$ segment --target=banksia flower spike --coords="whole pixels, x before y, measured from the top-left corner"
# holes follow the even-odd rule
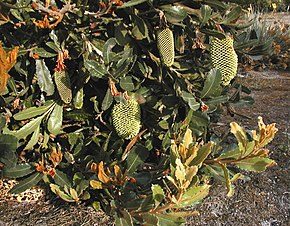
[[[172,30],[169,29],[166,23],[166,19],[162,11],[160,14],[161,26],[162,27],[157,30],[157,46],[159,51],[161,62],[168,67],[172,66],[172,65],[174,62],[175,53],[174,48],[174,38]]]
[[[226,38],[222,39],[220,39],[213,37],[210,44],[210,55],[213,67],[219,69],[221,73],[222,77],[222,85],[226,86],[227,85],[229,84],[231,80],[235,77],[237,73],[238,61],[237,55],[234,49],[233,44],[233,38],[230,36],[226,36]]]
[[[62,101],[67,104],[71,102],[72,98],[72,93],[70,79],[69,75],[64,64],[64,59],[67,59],[68,57],[68,53],[67,51],[61,52],[63,51],[59,51],[57,63],[57,68],[55,69],[54,78],[54,79],[57,89]]]
[[[140,106],[136,99],[127,95],[127,92],[122,93],[118,92],[112,80],[109,80],[109,83],[111,90],[113,96],[116,96],[120,94],[124,96],[125,101],[123,102],[116,103],[113,107],[111,115],[112,119],[113,126],[117,134],[122,138],[127,139],[131,139],[136,136],[139,132],[141,127],[141,111]]]

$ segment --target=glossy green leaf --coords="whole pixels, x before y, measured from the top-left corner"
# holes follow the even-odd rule
[[[49,118],[47,123],[47,127],[50,133],[55,134],[53,135],[58,135],[61,131],[62,124],[63,118],[63,106],[58,104],[56,104]]]
[[[149,151],[143,146],[139,144],[135,146],[134,146],[130,152],[129,153],[126,160],[128,169],[127,170],[129,174],[129,175],[135,172],[139,166],[143,164],[146,160],[149,155]]]
[[[111,90],[109,87],[106,92],[106,94],[102,102],[102,106],[101,106],[103,111],[105,111],[110,107],[113,102],[113,97],[111,91]]]
[[[127,1],[121,6],[118,8],[125,8],[134,6],[148,1],[149,0],[130,0],[132,1]]]
[[[103,55],[105,64],[108,65],[110,63],[111,63],[113,53],[112,50],[113,48],[116,44],[117,43],[115,38],[111,38],[109,39],[105,42],[105,43],[103,47]]]
[[[30,174],[35,171],[35,166],[31,165],[33,164],[23,163],[25,164],[18,164],[11,168],[9,167],[4,167],[3,170],[3,176],[10,178],[18,178],[29,175]]]
[[[276,164],[274,160],[264,157],[251,157],[253,158],[248,158],[240,160],[235,162],[236,166],[237,166],[241,169],[249,171],[257,172],[261,172],[265,171],[267,167],[272,166]]]
[[[14,194],[18,194],[21,193],[34,186],[37,185],[38,182],[40,182],[43,176],[43,174],[39,172],[35,172],[27,178],[19,182],[19,184],[15,185],[9,192]]]
[[[198,103],[193,95],[193,94],[190,93],[185,91],[182,91],[182,97],[185,102],[187,102],[190,108],[195,111],[199,109],[200,105],[200,103]]]
[[[155,207],[156,207],[163,201],[165,196],[164,193],[164,192],[161,186],[157,184],[153,184],[151,187],[152,192],[154,201],[155,203]]]
[[[242,14],[242,8],[241,6],[237,6],[235,7],[227,14],[225,19],[221,22],[219,23],[223,24],[227,24],[234,23]]]
[[[34,146],[35,145],[36,145],[39,139],[40,135],[40,126],[38,126],[33,133],[29,141],[25,147],[24,150],[28,150],[33,148]]]
[[[82,88],[78,90],[74,98],[73,99],[73,103],[75,108],[77,109],[81,109],[83,106],[84,95],[84,91],[83,88]]]
[[[164,5],[160,7],[164,12],[166,18],[168,22],[172,23],[173,24],[179,23],[183,21],[186,18],[187,14],[186,10],[182,7],[180,6]]]
[[[190,188],[187,190],[185,192],[182,196],[181,199],[178,204],[177,204],[172,208],[182,208],[187,207],[191,205],[196,204],[198,203],[208,195],[209,191],[210,185],[203,185],[201,186],[197,186]]]
[[[192,166],[196,165],[197,166],[202,164],[203,162],[211,152],[215,144],[216,143],[214,143],[210,141],[211,142],[209,142],[205,144],[198,150],[197,155],[192,161],[190,164]]]
[[[93,60],[89,60],[85,58],[84,61],[84,65],[85,67],[88,71],[92,77],[101,78],[108,74],[108,72],[105,66],[105,65],[102,64],[98,62]]]
[[[120,81],[120,85],[123,90],[129,91],[133,91],[134,89],[134,84],[132,78],[133,77],[127,76],[126,77],[122,77]]]
[[[142,18],[135,15],[132,15],[133,20],[135,25],[132,30],[132,34],[135,38],[137,40],[141,40],[148,37],[148,30],[147,26],[145,22]]]
[[[18,139],[15,136],[6,134],[0,134],[0,162],[2,162],[7,168],[13,167],[16,165],[17,161],[16,151],[18,143]]]
[[[201,93],[201,98],[202,98],[221,95],[220,94],[222,90],[222,87],[220,86],[221,82],[221,76],[222,78],[220,71],[217,69],[211,69],[209,73],[208,73],[205,81],[204,86]]]
[[[32,133],[39,127],[44,116],[43,115],[33,119],[18,130],[16,131],[11,131],[13,134],[14,135],[19,139],[25,138]]]
[[[53,95],[55,89],[54,86],[50,72],[43,59],[37,59],[36,62],[36,74],[38,82],[38,84],[41,90],[42,91],[44,92],[49,96]]]
[[[4,116],[1,114],[0,115],[0,131],[4,128],[6,124],[6,120]]]
[[[37,48],[32,51],[40,56],[40,57],[45,58],[51,58],[57,56],[57,54],[58,53],[54,52],[55,53],[49,52],[43,48]]]
[[[33,118],[42,114],[49,110],[53,105],[55,103],[53,103],[50,101],[46,103],[47,104],[39,107],[31,107],[17,113],[13,116],[14,119],[19,121],[28,119]]]
[[[133,220],[131,216],[128,211],[124,209],[125,210],[119,210],[120,213],[115,216],[115,225],[118,226],[133,226]]]
[[[71,182],[66,174],[61,171],[57,169],[56,168],[55,173],[54,180],[56,184],[62,187],[66,187],[65,186],[68,188],[72,187]]]
[[[200,26],[205,26],[203,25],[207,24],[208,20],[211,18],[212,10],[210,6],[208,5],[202,5],[202,7],[200,9],[201,14],[199,15],[201,16],[200,20],[201,22]]]

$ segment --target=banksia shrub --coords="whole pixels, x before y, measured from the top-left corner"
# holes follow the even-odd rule
[[[233,38],[229,36],[225,36],[227,37],[221,39],[217,38],[212,38],[210,45],[210,54],[213,67],[219,69],[221,73],[222,77],[222,84],[225,86],[229,84],[231,80],[235,77],[237,73],[238,63],[238,58],[233,45]]]
[[[276,163],[267,157],[269,152],[263,147],[271,141],[277,131],[275,124],[267,125],[259,117],[259,131],[248,131],[236,123],[231,123],[231,134],[237,140],[229,146],[216,136],[212,127],[218,120],[224,107],[239,106],[252,101],[250,97],[240,94],[249,90],[234,81],[231,86],[226,86],[237,73],[237,60],[233,47],[233,39],[225,34],[235,34],[235,40],[242,40],[244,30],[250,23],[236,23],[244,12],[238,4],[207,0],[187,1],[156,0],[100,1],[57,0],[53,1],[30,0],[1,4],[0,25],[0,155],[1,177],[16,178],[20,181],[10,192],[20,193],[42,181],[55,194],[65,201],[76,203],[86,202],[114,217],[116,225],[168,225],[181,225],[185,220],[184,216],[192,215],[196,212],[184,212],[207,196],[211,185],[211,178],[215,178],[225,185],[229,196],[234,195],[232,182],[241,177],[239,169],[260,173]],[[252,49],[253,37],[237,45],[241,54],[243,48],[258,50],[260,45]]]
[[[125,103],[121,102],[114,105],[112,111],[112,119],[113,125],[116,131],[119,136],[125,139],[131,139],[137,135],[140,129],[141,125],[141,114],[140,107],[138,103],[135,99],[130,99],[127,101],[125,101]]]

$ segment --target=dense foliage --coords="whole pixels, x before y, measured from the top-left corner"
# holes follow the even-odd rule
[[[242,178],[241,170],[261,172],[276,162],[267,157],[269,152],[265,147],[273,138],[277,131],[275,124],[267,125],[259,118],[258,131],[249,131],[232,122],[229,129],[237,141],[226,145],[212,130],[212,124],[217,122],[224,108],[234,115],[233,107],[252,103],[253,99],[240,93],[250,91],[233,80],[224,83],[223,70],[211,66],[210,44],[213,38],[222,40],[231,37],[235,40],[234,47],[231,39],[227,44],[233,57],[229,59],[230,63],[236,64],[235,49],[241,59],[246,55],[259,55],[269,51],[270,43],[255,36],[255,30],[250,32],[245,30],[252,22],[237,22],[246,12],[238,4],[212,0],[181,1],[137,0],[124,2],[116,0],[98,1],[58,0],[52,1],[22,0],[14,1],[0,1],[1,12],[0,17],[0,92],[0,161],[2,165],[2,176],[9,178],[19,178],[20,182],[10,192],[20,193],[43,180],[52,191],[65,201],[78,203],[88,199],[96,209],[101,208],[115,217],[117,225],[145,224],[152,225],[180,225],[186,217],[196,212],[181,212],[184,207],[196,204],[208,195],[212,177],[227,186],[229,196],[233,195],[233,181]],[[226,67],[222,58],[215,59],[221,67]]]

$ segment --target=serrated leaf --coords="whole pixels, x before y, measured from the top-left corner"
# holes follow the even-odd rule
[[[161,186],[157,184],[153,184],[151,187],[152,192],[154,201],[155,203],[155,208],[163,201],[165,196],[164,197],[164,192]]]
[[[207,76],[205,81],[204,86],[201,93],[201,98],[202,98],[221,95],[220,94],[222,90],[222,87],[220,86],[221,82],[221,75],[220,70],[216,69],[211,69]]]
[[[200,17],[201,15],[200,22],[201,20],[200,26],[202,26],[206,24],[210,18],[211,16],[212,10],[210,6],[206,5],[202,5],[200,9]]]
[[[276,164],[274,160],[264,157],[251,157],[253,158],[248,158],[240,160],[235,162],[236,166],[237,166],[241,169],[249,171],[258,172],[262,172],[266,170],[266,168],[272,166]]]
[[[210,141],[211,142],[209,142],[204,145],[198,150],[197,155],[192,161],[190,164],[192,166],[196,165],[197,166],[201,165],[203,162],[211,152],[213,147],[214,147],[215,143]]]
[[[181,208],[189,206],[195,204],[199,202],[207,196],[209,192],[210,185],[202,185],[204,186],[199,186],[193,187],[185,191],[185,192],[182,196],[178,204],[177,204],[172,208]]]
[[[181,22],[186,18],[187,14],[186,10],[182,7],[180,6],[164,5],[160,7],[164,12],[166,18],[168,22],[173,23],[171,24],[176,24]]]
[[[38,84],[41,90],[42,91],[44,92],[49,96],[53,95],[54,91],[54,86],[50,72],[43,59],[37,59],[36,62],[36,75],[38,82]]]
[[[11,168],[9,167],[4,167],[3,170],[3,176],[10,178],[19,178],[28,175],[33,172],[35,171],[35,167],[31,164],[25,163],[23,164],[19,164]]]
[[[50,101],[46,103],[47,104],[39,107],[31,107],[24,110],[15,114],[13,117],[14,119],[19,121],[29,119],[40,115],[44,113],[50,109],[54,103],[53,103]]]
[[[40,124],[35,130],[32,135],[29,141],[25,147],[24,150],[28,150],[33,148],[36,143],[37,145],[38,139],[39,141],[40,131]]]
[[[199,109],[200,105],[200,103],[198,103],[193,95],[193,94],[190,93],[185,91],[182,91],[182,97],[185,102],[187,102],[190,108],[195,111]]]
[[[1,114],[0,115],[0,131],[4,128],[6,124],[6,120],[4,116]]]
[[[132,78],[129,76],[125,76],[127,77],[122,77],[120,81],[120,84],[121,88],[127,91],[133,91],[134,89],[134,84]]]
[[[25,138],[32,133],[39,127],[44,116],[43,115],[38,117],[34,119],[33,119],[18,130],[16,131],[10,131],[14,133],[13,135],[14,135],[19,139]]]
[[[0,134],[0,162],[2,162],[6,167],[10,168],[15,166],[17,162],[16,150],[17,148],[18,140],[15,136],[6,134]]]
[[[47,127],[50,133],[55,134],[53,135],[58,135],[61,131],[62,124],[63,118],[63,106],[58,104],[56,104],[53,111],[52,112],[49,118],[47,123]]]
[[[127,210],[123,209],[125,210],[119,210],[120,214],[116,214],[118,215],[115,217],[115,225],[118,226],[133,226],[133,221],[132,217]]]
[[[57,53],[48,52],[48,51],[43,48],[37,48],[32,51],[37,54],[41,57],[46,58],[51,58],[57,56]]]
[[[55,171],[54,179],[55,183],[62,187],[66,187],[65,186],[69,188],[72,186],[71,183],[71,182],[66,174],[61,171],[57,169]]]
[[[148,1],[149,0],[130,0],[132,1],[127,1],[121,6],[118,8],[125,8],[134,6]]]
[[[43,174],[39,172],[36,172],[32,174],[32,175],[25,179],[19,182],[19,184],[15,185],[9,192],[14,194],[18,194],[23,192],[35,185],[42,179],[43,175]]]
[[[83,106],[84,92],[83,88],[82,88],[78,90],[74,98],[73,99],[73,103],[75,108],[77,109],[81,109]]]
[[[98,61],[89,60],[84,58],[84,65],[85,67],[88,71],[92,77],[101,78],[105,76],[108,72],[105,66],[105,65],[102,64],[97,62]]]
[[[149,151],[143,146],[138,144],[139,145],[134,146],[129,153],[127,157],[127,161],[128,173],[129,175],[135,172],[138,167],[144,163],[149,155]]]
[[[113,97],[111,91],[111,90],[109,87],[106,92],[106,94],[102,102],[102,106],[101,107],[103,111],[105,111],[110,107],[113,102]]]
[[[241,6],[237,6],[233,8],[228,14],[225,19],[221,22],[219,23],[224,24],[229,24],[234,22],[241,16],[242,12],[242,8]]]
[[[132,30],[132,34],[135,38],[137,40],[141,40],[148,37],[148,29],[146,24],[144,20],[141,18],[135,15],[132,15],[132,18],[134,22],[134,26],[135,25]]]
[[[105,42],[105,43],[103,47],[103,55],[105,64],[107,65],[111,62],[112,58],[112,52],[113,54],[112,50],[113,48],[117,43],[115,38],[111,38],[109,39]]]

